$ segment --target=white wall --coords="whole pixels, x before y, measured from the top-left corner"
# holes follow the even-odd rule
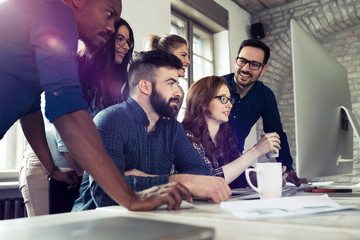
[[[165,33],[169,33],[171,24],[171,7],[170,0],[122,0],[123,6],[121,17],[125,19],[129,23],[132,28],[134,33],[135,40],[134,51],[140,51],[144,49],[143,44],[145,38],[152,34],[156,34],[161,35]]]
[[[230,62],[229,39],[229,35],[228,30],[224,30],[224,31],[214,34],[213,38],[214,46],[214,69],[215,67],[214,75],[220,76],[228,74],[231,70]]]
[[[245,11],[232,1],[226,0],[214,0],[216,2],[228,11],[229,15],[229,25],[228,38],[229,52],[230,50],[229,58],[230,68],[228,73],[233,71],[233,67],[234,61],[237,56],[237,52],[240,44],[243,40],[248,39],[250,35],[248,30],[251,24],[251,18],[250,14]]]
[[[128,21],[134,31],[135,39],[135,50],[139,51],[143,49],[143,40],[151,34],[156,34],[161,35],[170,31],[171,11],[171,5],[170,0],[122,0],[123,6],[121,17]],[[233,2],[229,0],[214,0],[229,12],[229,31],[226,31],[215,34],[214,39],[214,44],[218,50],[215,53],[215,61],[216,67],[215,74],[222,75],[228,73],[233,70],[233,65],[240,43],[249,37],[248,31],[250,24],[250,15]]]

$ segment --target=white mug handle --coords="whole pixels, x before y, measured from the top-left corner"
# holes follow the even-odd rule
[[[253,171],[253,172],[257,172],[257,169],[251,168],[249,168],[245,170],[245,173],[246,179],[251,188],[260,194],[260,192],[259,188],[255,187],[252,183],[250,179],[249,173]]]

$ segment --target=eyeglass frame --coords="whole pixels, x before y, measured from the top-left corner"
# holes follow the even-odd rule
[[[235,101],[235,99],[230,97],[229,99],[227,96],[221,95],[223,96],[216,96],[213,98],[219,99],[221,103],[226,104],[230,101],[231,104],[233,105]],[[225,99],[227,100],[222,100]]]
[[[257,61],[250,61],[245,58],[241,57],[237,57],[236,60],[236,64],[241,67],[245,67],[249,62],[249,68],[255,71],[259,70],[261,68],[259,67],[264,67],[266,64],[261,63]],[[245,64],[244,65],[240,65],[238,62],[239,59],[243,60],[244,62],[245,60]],[[258,64],[260,65],[256,68],[252,67],[252,64],[255,64],[253,63]]]
[[[127,46],[128,44],[129,49],[131,49],[134,45],[134,44],[130,39],[126,39],[126,37],[121,34],[116,34],[115,39],[116,43],[120,45],[120,46],[124,46],[126,42]],[[122,40],[122,41],[118,39],[121,37],[125,40]]]

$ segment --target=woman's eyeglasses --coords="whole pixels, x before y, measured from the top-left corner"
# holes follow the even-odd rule
[[[125,44],[126,42],[127,44],[130,49],[133,47],[133,43],[129,40],[131,39],[126,39],[123,35],[119,34],[116,35],[116,40],[117,44],[121,45],[119,46],[124,46]]]
[[[222,102],[220,103],[227,104],[228,102],[229,100],[232,105],[233,105],[235,100],[233,98],[229,98],[225,96],[216,96],[213,98],[216,98],[220,100]]]

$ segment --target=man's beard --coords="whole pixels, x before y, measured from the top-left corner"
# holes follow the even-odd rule
[[[178,98],[171,98],[167,101],[156,91],[156,87],[157,86],[153,85],[153,90],[150,96],[150,101],[152,106],[155,111],[159,116],[171,118],[176,116],[179,110],[178,107],[178,105],[176,104],[172,106],[170,105],[171,101],[176,100],[179,102],[180,99]]]
[[[235,79],[236,79],[235,83],[242,88],[253,85],[259,78],[260,76],[260,72],[258,75],[255,79],[253,79],[254,75],[248,72],[246,72],[241,70],[235,73]],[[240,72],[244,74],[246,74],[250,76],[250,78],[249,82],[245,83],[242,83],[244,82],[237,80],[240,79],[241,81],[241,76]]]

